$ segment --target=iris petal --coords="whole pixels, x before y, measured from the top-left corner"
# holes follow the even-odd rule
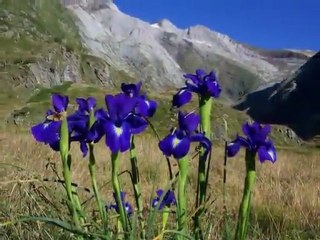
[[[142,132],[142,131],[146,129],[148,122],[147,124],[146,120],[141,117],[134,114],[130,114],[125,120],[125,122],[129,124],[131,131],[133,134],[137,134]]]
[[[83,157],[87,157],[86,156],[88,152],[88,147],[86,142],[82,141],[80,143],[80,149],[83,154]]]
[[[112,153],[116,153],[119,151],[123,152],[129,149],[130,147],[130,128],[128,124],[124,122],[121,126],[117,127],[114,123],[110,121],[106,121],[105,124],[105,132],[107,132],[106,137],[106,145],[111,149]]]
[[[46,143],[52,143],[58,140],[59,140],[59,135],[60,131],[61,121],[54,121],[46,123],[41,123],[36,125],[31,128],[31,131],[36,141]]]
[[[207,86],[207,89],[210,95],[211,96],[215,98],[218,98],[220,96],[221,90],[220,86],[219,86],[218,82],[214,81],[208,81],[206,82]]]
[[[233,157],[239,152],[241,144],[240,146],[240,143],[237,141],[232,141],[234,142],[230,142],[227,146],[227,153],[228,157]]]
[[[205,149],[205,153],[203,154],[207,155],[211,150],[211,147],[212,145],[210,140],[206,137],[205,136],[203,133],[198,133],[200,134],[195,134],[190,137],[190,140],[193,142],[199,142],[201,146]]]
[[[58,94],[53,94],[52,97],[52,104],[56,112],[60,113],[66,111],[68,104],[69,100],[67,96],[65,96]]]
[[[182,89],[178,91],[178,93],[173,96],[172,105],[179,108],[180,107],[187,103],[191,100],[192,96],[192,95],[189,91],[185,89]]]
[[[267,142],[259,147],[258,151],[258,155],[260,162],[265,162],[263,161],[268,160],[272,162],[273,164],[277,159],[276,150],[273,143],[270,141]]]
[[[189,133],[190,133],[194,132],[197,128],[200,121],[200,118],[198,114],[192,113],[185,114],[181,112],[180,111],[178,117],[179,123],[179,127],[180,129],[188,132]]]
[[[161,151],[162,151],[164,155],[169,157],[170,156],[172,155],[173,149],[173,145],[172,143],[175,137],[175,135],[174,134],[170,134],[168,135],[167,135],[164,139],[159,142],[159,147]]]
[[[182,157],[186,156],[189,151],[190,147],[190,141],[188,137],[184,137],[186,138],[180,139],[178,140],[177,138],[173,139],[173,146],[172,155],[177,159],[184,158]],[[176,144],[175,141],[178,141]]]

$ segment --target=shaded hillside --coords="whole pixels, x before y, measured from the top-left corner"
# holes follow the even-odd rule
[[[298,135],[304,139],[308,140],[320,134],[320,51],[311,58],[294,74],[289,78],[276,85],[248,94],[244,100],[235,106],[236,109],[241,110],[246,110],[251,117],[261,122],[286,125],[293,129]]]

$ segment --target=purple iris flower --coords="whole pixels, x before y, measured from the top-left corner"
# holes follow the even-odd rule
[[[156,193],[157,193],[157,197],[153,199],[152,200],[152,207],[160,210],[164,208],[166,205],[166,207],[170,207],[172,205],[176,205],[176,201],[174,191],[169,190],[166,192],[165,193],[162,189],[158,189]],[[163,200],[160,202],[161,198]]]
[[[73,114],[68,117],[68,121],[73,123],[72,126],[72,130],[70,138],[70,141],[78,141],[80,144],[80,149],[83,154],[83,158],[87,155],[88,151],[88,143],[91,142],[88,138],[89,138],[89,121],[90,117],[89,115],[91,111],[93,111],[96,105],[96,99],[92,97],[90,97],[86,99],[82,98],[77,98],[76,101],[78,103],[79,107],[77,111]]]
[[[252,123],[254,124],[245,123],[242,128],[243,132],[246,136],[246,138],[241,136],[237,136],[235,140],[229,143],[227,147],[227,153],[229,157],[235,156],[239,151],[241,146],[246,148],[250,151],[258,154],[260,162],[265,162],[263,161],[268,160],[273,163],[277,160],[276,150],[272,141],[267,138],[269,134],[271,129],[270,125],[263,126],[256,122]]]
[[[179,159],[187,155],[188,151],[189,151],[191,142],[199,142],[206,150],[205,155],[209,152],[211,148],[211,143],[209,139],[205,137],[203,133],[197,133],[196,130],[198,126],[200,119],[199,115],[192,113],[185,114],[179,111],[178,121],[179,119],[179,128],[171,130],[171,133],[164,138],[164,139],[160,141],[159,146],[160,150],[168,157],[172,155],[177,159]]]
[[[105,99],[108,111],[106,113],[102,108],[96,112],[96,118],[97,120],[90,130],[90,135],[89,139],[92,141],[96,141],[101,138],[105,133],[106,137],[106,144],[114,154],[119,151],[123,152],[127,151],[130,147],[130,140],[132,134],[137,134],[143,131],[147,126],[147,122],[140,115],[133,113],[138,100],[136,98],[132,98],[122,93],[113,96],[108,94]]]
[[[135,113],[140,115],[144,117],[151,117],[155,114],[157,107],[157,102],[153,100],[148,100],[146,96],[144,94],[140,94],[141,86],[142,86],[142,82],[138,82],[137,84],[132,83],[128,84],[122,83],[121,88],[123,92],[123,93],[132,98],[138,98],[137,105],[135,108]]]
[[[46,113],[46,118],[44,122],[36,125],[31,128],[31,132],[34,137],[38,142],[42,142],[46,144],[49,144],[52,149],[59,152],[60,129],[61,124],[61,120],[66,116],[66,112],[69,100],[67,96],[56,94],[52,94],[52,100],[53,110],[49,109]]]
[[[185,104],[189,102],[192,98],[192,92],[199,94],[197,95],[206,96],[210,96],[216,98],[220,97],[221,90],[216,75],[214,71],[211,71],[208,75],[204,70],[200,69],[196,69],[196,74],[186,74],[183,76],[187,79],[185,83],[186,85],[187,86],[181,88],[178,92],[178,93],[173,96],[172,105],[175,107],[180,107]]]
[[[133,213],[133,209],[131,204],[130,203],[125,201],[125,199],[126,193],[122,191],[120,193],[121,204],[122,203],[124,209],[128,216],[129,216]],[[119,207],[116,200],[116,195],[117,194],[113,193],[113,197],[114,197],[115,204],[111,204],[110,206],[107,206],[107,210],[112,209],[113,209],[119,214],[120,214],[119,209]]]

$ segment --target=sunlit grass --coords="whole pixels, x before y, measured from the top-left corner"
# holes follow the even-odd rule
[[[257,182],[254,193],[250,235],[254,239],[317,239],[320,234],[320,170],[319,151],[315,150],[305,152],[292,149],[278,151],[279,159],[274,165],[268,162],[264,164],[257,164]],[[51,169],[55,168],[60,172],[60,161],[59,154],[52,151],[47,147],[37,143],[27,134],[15,134],[3,132],[0,136],[1,147],[0,152],[1,159],[0,174],[0,223],[15,219],[23,215],[49,216],[63,219],[67,219],[67,208],[63,202],[64,196],[61,184],[50,182],[43,182],[42,179],[47,178],[52,180],[58,178]],[[144,202],[148,205],[156,187],[164,187],[167,183],[168,178],[166,161],[157,146],[157,140],[151,135],[145,134],[136,138],[143,196]],[[223,186],[222,181],[223,175],[223,150],[221,146],[214,146],[212,170],[210,174],[209,193],[208,224],[212,224],[210,239],[221,239],[223,220]],[[227,196],[226,201],[227,213],[233,230],[242,193],[244,173],[243,153],[236,158],[229,159],[227,167]],[[52,239],[65,239],[68,234],[62,232],[58,229],[42,223],[27,224],[23,223],[0,228],[0,234],[9,239],[20,237],[27,239],[35,238]],[[102,140],[95,148],[98,167],[98,180],[103,198],[108,203],[112,201],[112,188],[109,182],[110,176],[110,164],[109,153]],[[87,199],[92,196],[84,189],[90,187],[90,180],[87,168],[88,160],[82,158],[76,143],[72,147],[73,165],[73,181],[78,184],[82,199]],[[188,191],[191,198],[196,188],[196,161],[192,161],[189,178]],[[129,200],[133,203],[133,193],[128,174],[124,173],[121,177],[123,187],[128,193]],[[130,164],[126,153],[122,158],[121,171],[130,170]],[[88,209],[92,209],[93,200],[83,205]],[[194,206],[192,197],[187,206]],[[192,213],[195,209],[190,208],[188,213]],[[175,159],[171,162],[175,166]]]

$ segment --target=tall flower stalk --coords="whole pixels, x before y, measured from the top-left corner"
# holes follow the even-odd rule
[[[49,109],[46,114],[46,117],[44,122],[36,125],[31,128],[31,132],[34,137],[38,142],[42,142],[49,145],[53,150],[60,152],[62,163],[63,170],[62,170],[68,201],[68,207],[73,220],[74,225],[78,228],[81,228],[81,223],[84,223],[83,212],[82,214],[81,205],[76,192],[72,187],[71,166],[71,156],[69,152],[70,138],[71,133],[77,128],[78,123],[72,118],[67,117],[67,109],[69,101],[68,97],[57,94],[52,94],[52,100],[53,110]]]
[[[187,221],[186,223],[187,215],[187,207],[186,188],[187,178],[189,170],[189,162],[188,157],[184,157],[178,160],[179,171],[178,182],[178,229],[181,233],[185,233],[186,229],[186,227]],[[184,238],[180,236],[179,234],[179,238],[183,239]]]
[[[198,69],[195,74],[187,74],[183,76],[186,78],[186,86],[181,88],[178,92],[173,98],[173,106],[180,107],[187,103],[191,100],[192,96],[191,92],[197,93],[199,98],[200,122],[200,127],[201,131],[207,139],[211,140],[211,119],[212,101],[212,97],[216,98],[220,96],[221,89],[217,81],[215,73],[212,70],[208,75],[203,69]],[[208,176],[210,167],[211,159],[207,159],[210,154],[208,155],[203,147],[201,147],[200,150],[198,166],[198,181],[196,201],[196,209],[198,209],[194,218],[195,224],[196,238],[203,238],[197,235],[200,231],[200,217],[204,211],[203,205],[206,199],[206,195]]]
[[[205,155],[211,150],[211,143],[209,139],[205,137],[202,133],[196,133],[196,130],[199,124],[200,118],[197,114],[191,113],[185,114],[179,111],[178,121],[179,120],[179,129],[172,129],[170,134],[160,141],[159,147],[164,154],[169,157],[169,156],[173,155],[173,157],[177,159],[179,168],[178,183],[178,196],[177,200],[178,210],[178,230],[182,233],[186,233],[186,218],[187,214],[186,201],[186,184],[188,173],[188,164],[189,166],[187,155],[189,151],[191,142],[199,142],[201,146],[205,148]]]
[[[251,125],[247,123],[243,125],[243,132],[245,133],[246,137],[237,136],[235,140],[228,144],[227,149],[227,153],[229,157],[235,156],[239,151],[241,146],[246,148],[245,162],[246,168],[246,175],[244,183],[244,188],[243,195],[241,203],[239,210],[238,221],[235,236],[235,240],[242,240],[246,239],[248,228],[251,203],[251,198],[253,190],[256,177],[255,160],[257,153],[261,163],[267,160],[273,163],[276,161],[276,151],[274,145],[272,141],[268,139],[268,135],[270,132],[270,126],[268,125],[263,126],[255,122]]]
[[[103,203],[102,202],[97,182],[96,167],[96,162],[94,152],[94,143],[93,141],[88,143],[89,145],[89,161],[88,165],[93,191],[96,202],[103,225],[105,233],[106,233],[107,229],[107,217],[105,208]],[[79,105],[79,110],[78,110],[80,114],[84,114],[88,119],[87,129],[89,130],[93,125],[96,119],[95,118],[95,113],[94,109],[96,105],[96,100],[91,97],[87,98],[89,99],[77,98],[77,102]]]

